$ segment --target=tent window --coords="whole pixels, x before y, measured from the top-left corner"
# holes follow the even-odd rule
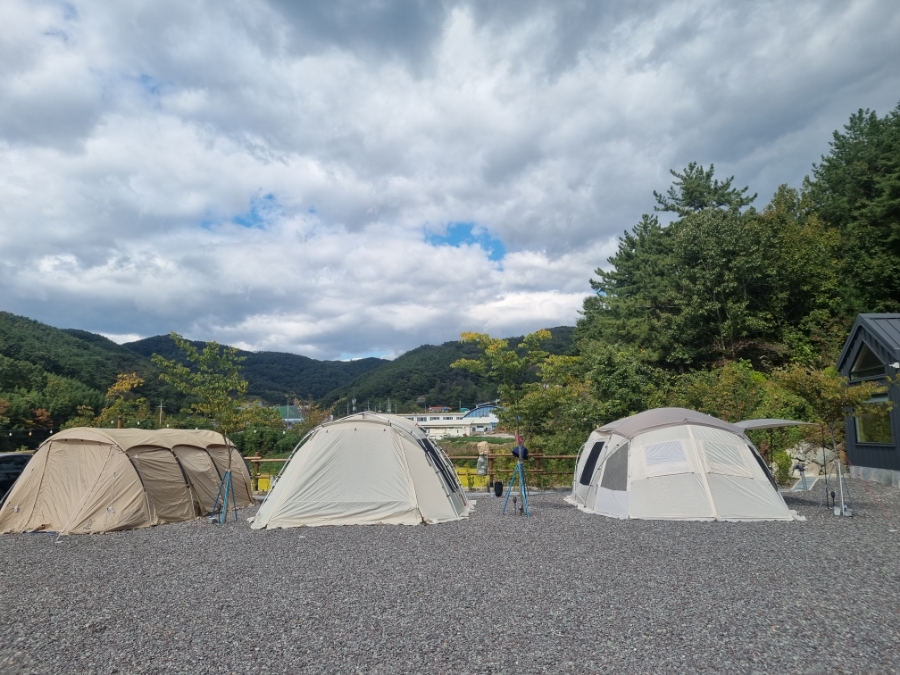
[[[745,448],[744,444],[739,445],[707,440],[703,441],[710,472],[727,475],[752,477],[744,458]]]
[[[676,439],[645,445],[644,454],[647,477],[651,477],[692,472],[692,468],[685,455],[681,440]]]
[[[426,438],[418,439],[420,444],[425,451],[426,455],[430,457],[433,464],[442,477],[449,490],[452,492],[457,492],[457,482],[454,475],[451,479],[451,469],[445,463],[440,454],[430,440]]]
[[[747,446],[757,463],[763,471],[775,491],[778,492],[779,488],[769,468],[762,459],[755,447],[749,444]]]
[[[595,469],[599,457],[604,445],[605,441],[597,441],[591,448],[579,481],[583,485],[589,485]]]
[[[628,467],[628,459],[629,445],[627,442],[607,458],[605,469],[601,483],[601,487],[612,490],[623,491],[627,491]]]

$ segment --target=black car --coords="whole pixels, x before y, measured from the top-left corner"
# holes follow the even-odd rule
[[[0,499],[3,498],[24,470],[28,462],[32,458],[32,453],[14,452],[0,453]]]

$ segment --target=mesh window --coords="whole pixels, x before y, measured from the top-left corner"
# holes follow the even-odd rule
[[[662,442],[655,443],[644,446],[644,454],[647,477],[667,475],[692,472],[692,468],[686,458],[681,440],[670,440]]]
[[[775,491],[778,492],[779,488],[768,466],[764,462],[754,446],[748,444],[748,448],[756,461],[768,479]]]
[[[627,491],[628,467],[628,457],[629,445],[627,442],[607,458],[601,483],[601,487],[612,490],[623,491]]]
[[[715,441],[705,440],[703,443],[710,472],[727,475],[753,477],[745,461],[745,446]]]
[[[430,440],[426,438],[418,439],[420,446],[424,449],[427,456],[431,459],[432,463],[442,477],[449,490],[452,492],[457,492],[457,480],[455,480],[455,474],[451,468],[447,466],[440,454]]]
[[[589,486],[598,460],[605,443],[604,441],[597,441],[592,447],[590,451],[580,478],[579,483],[586,486]]]

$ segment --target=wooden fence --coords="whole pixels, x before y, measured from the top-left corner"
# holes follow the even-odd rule
[[[513,458],[510,453],[491,453],[486,455],[488,460],[487,475],[479,475],[474,468],[458,465],[463,462],[469,463],[477,462],[478,455],[455,455],[449,457],[464,487],[478,487],[490,490],[495,480],[508,481],[514,467]],[[546,470],[544,462],[550,460],[575,460],[578,456],[574,454],[556,455],[546,455],[537,451],[530,453],[526,465],[526,473],[532,479],[528,482],[542,484],[544,477],[561,477],[553,484],[566,485],[571,483],[574,467],[563,471]],[[259,472],[262,463],[286,463],[290,458],[264,458],[257,455],[243,458],[251,467],[251,483],[253,491],[268,490],[271,483],[272,474]],[[505,467],[498,466],[497,459],[509,461],[510,466]]]

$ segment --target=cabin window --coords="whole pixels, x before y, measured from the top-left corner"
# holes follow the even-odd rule
[[[887,406],[888,398],[887,393],[873,398],[865,403],[861,414],[856,417],[856,426],[857,442],[864,444],[893,444],[893,435],[891,425],[890,412]]]
[[[598,441],[593,444],[588,456],[579,480],[580,484],[587,486],[590,484],[598,459],[605,443],[604,441]]]
[[[851,380],[858,380],[884,376],[885,374],[885,367],[883,363],[864,343],[851,370],[850,377]]]

